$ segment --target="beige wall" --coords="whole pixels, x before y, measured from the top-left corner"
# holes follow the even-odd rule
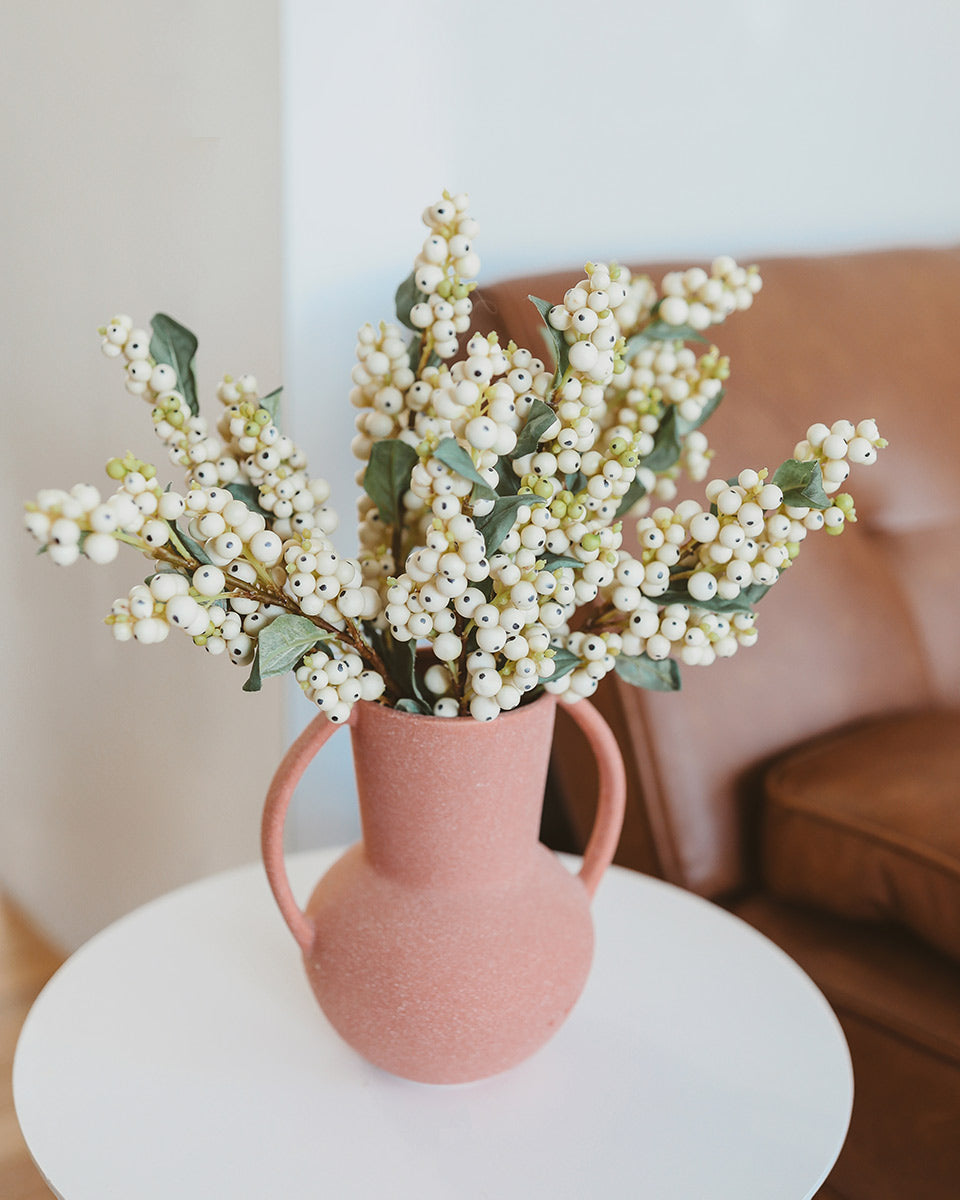
[[[251,0],[182,0],[161,5],[50,0],[2,6],[3,218],[0,222],[3,460],[0,526],[6,580],[0,591],[2,640],[0,882],[60,941],[71,948],[117,915],[178,883],[257,856],[259,803],[282,748],[280,683],[251,698],[240,691],[244,673],[173,636],[160,647],[116,644],[101,622],[112,601],[147,574],[147,563],[130,551],[106,568],[83,561],[65,570],[35,556],[33,542],[19,528],[21,502],[43,486],[68,486],[80,480],[109,485],[101,470],[108,456],[129,449],[161,463],[146,405],[124,392],[119,368],[100,355],[95,328],[119,309],[144,324],[156,310],[168,311],[198,332],[201,402],[209,404],[221,373],[253,371],[265,387],[280,383],[280,137],[277,3]]]

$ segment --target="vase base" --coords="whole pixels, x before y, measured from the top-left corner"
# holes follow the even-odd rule
[[[582,885],[545,847],[536,846],[528,871],[495,887],[416,892],[372,870],[359,845],[347,852],[320,882],[306,910],[324,934],[304,959],[308,978],[323,1011],[342,1038],[371,1063],[395,1075],[421,1083],[460,1084],[499,1074],[531,1056],[559,1030],[583,990],[593,956],[593,928]]]

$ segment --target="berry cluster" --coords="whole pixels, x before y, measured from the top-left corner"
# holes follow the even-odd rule
[[[375,701],[384,693],[384,681],[381,675],[365,669],[362,658],[353,652],[337,657],[320,653],[306,655],[296,670],[296,678],[306,696],[335,724],[348,722],[354,704],[360,700]]]
[[[469,329],[472,306],[470,297],[481,262],[473,247],[478,225],[467,213],[468,197],[464,194],[453,196],[445,193],[441,200],[424,210],[422,219],[431,231],[415,261],[414,272],[415,288],[426,297],[416,302],[404,316],[413,327],[421,331],[429,349],[440,359],[451,359],[458,352],[458,337]]]
[[[730,256],[722,256],[713,261],[709,275],[702,268],[694,267],[682,272],[670,272],[664,276],[661,285],[663,295],[658,312],[660,319],[672,326],[688,325],[697,330],[704,330],[712,324],[721,322],[733,312],[749,308],[762,285],[761,279],[756,267],[742,268]]]
[[[350,393],[350,402],[360,410],[355,421],[357,433],[351,447],[355,457],[365,462],[375,441],[398,436],[407,426],[408,409],[405,400],[405,393],[417,379],[409,364],[409,350],[397,325],[381,323],[378,332],[369,322],[359,330],[356,351],[358,362],[351,375],[354,386]]]

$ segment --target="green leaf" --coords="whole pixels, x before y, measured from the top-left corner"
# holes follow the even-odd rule
[[[417,452],[413,447],[398,439],[387,439],[374,442],[363,478],[363,487],[376,505],[383,523],[392,527],[401,523],[403,496],[409,488],[411,473],[418,460]]]
[[[685,586],[672,587],[656,598],[657,604],[663,606],[676,603],[683,604],[693,609],[722,614],[751,613],[755,604],[764,596],[772,585],[753,584],[741,590],[738,596],[732,599],[724,599],[717,595],[707,600],[693,600]]]
[[[544,401],[538,397],[533,403],[527,415],[526,421],[519,433],[515,449],[510,456],[511,461],[535,452],[540,444],[541,437],[557,420],[557,415],[553,408]]]
[[[544,504],[544,500],[530,493],[497,498],[490,513],[482,517],[474,517],[476,527],[484,536],[487,556],[494,554],[515,523],[517,510],[524,505],[532,507]]]
[[[625,517],[646,493],[646,489],[639,477],[635,477],[621,501],[616,514],[618,518]]]
[[[432,715],[432,710],[425,702],[418,700],[407,698],[401,698],[395,703],[395,708],[399,711],[421,715]]]
[[[681,687],[679,668],[675,660],[671,658],[658,661],[651,660],[645,653],[638,656],[616,656],[615,668],[618,675],[631,685],[651,690],[662,691],[679,691]]]
[[[168,364],[176,371],[178,383],[177,388],[184,397],[191,414],[195,416],[199,412],[194,364],[194,359],[198,344],[197,339],[193,333],[165,314],[157,313],[151,321],[152,335],[149,352],[157,364]]]
[[[697,419],[691,422],[680,417],[675,406],[668,405],[661,418],[654,440],[654,448],[638,465],[658,473],[665,472],[675,465],[681,455],[683,439],[706,422],[722,401],[724,395],[723,390],[705,405]],[[639,479],[635,479],[618,508],[617,517],[624,517],[642,497],[646,491]]]
[[[637,464],[658,473],[666,471],[676,463],[680,455],[681,447],[677,429],[677,416],[675,408],[670,406],[662,417],[654,438],[654,449]]]
[[[415,271],[411,273],[398,287],[395,294],[395,305],[397,318],[403,326],[418,333],[417,327],[410,322],[410,311],[415,304],[426,300],[426,294],[417,288],[415,281]]]
[[[259,632],[256,659],[258,666],[258,674],[261,679],[285,673],[290,670],[315,646],[322,636],[320,629],[306,617],[293,614],[281,614]]]
[[[212,561],[206,553],[204,547],[195,541],[185,532],[180,528],[176,526],[176,536],[185,548],[191,555],[195,559],[201,564],[211,564]]]
[[[278,414],[281,395],[283,389],[280,387],[258,400],[259,407],[266,410],[270,415],[271,421],[276,422]]]
[[[259,489],[248,483],[232,482],[225,485],[225,489],[236,499],[241,500],[252,512],[262,514],[270,520],[273,516],[261,507]]]
[[[581,664],[581,658],[566,648],[556,648],[553,660],[555,668],[553,675],[549,677],[551,681],[556,681],[564,676]]]
[[[582,569],[585,564],[578,559],[571,557],[558,555],[548,552],[541,556],[545,564],[544,569],[551,572],[561,568],[570,567],[577,569]]]
[[[258,644],[251,666],[250,674],[244,684],[242,690],[249,693],[257,692],[261,690],[262,682],[260,671],[260,649]]]
[[[642,330],[627,339],[623,356],[627,363],[639,351],[653,342],[668,341],[692,341],[704,343],[708,340],[689,325],[672,326],[663,321],[654,320]]]
[[[469,453],[453,438],[446,438],[440,442],[433,452],[433,456],[464,478],[474,483],[474,498],[495,499],[496,493],[478,472]]]
[[[785,504],[792,507],[804,507],[820,509],[830,508],[832,502],[823,490],[821,467],[817,460],[801,461],[792,458],[780,465],[771,481],[783,490]]]
[[[569,366],[569,346],[562,332],[554,329],[550,324],[548,318],[548,313],[554,305],[542,299],[529,294],[528,299],[534,304],[544,321],[547,344],[552,348],[555,365],[554,386],[562,379]]]

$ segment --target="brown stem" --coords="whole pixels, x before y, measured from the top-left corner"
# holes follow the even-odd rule
[[[299,616],[304,616],[319,628],[354,650],[370,668],[377,671],[385,680],[389,691],[393,688],[385,666],[376,651],[364,641],[352,621],[345,618],[345,629],[341,630],[320,616],[304,614],[296,601],[275,588],[267,589],[252,583],[229,580],[225,589],[227,595],[252,600],[258,603],[282,608],[286,611]],[[194,559],[185,559],[182,555],[170,551],[166,546],[150,547],[144,542],[144,548],[149,557],[192,572],[202,565]]]

